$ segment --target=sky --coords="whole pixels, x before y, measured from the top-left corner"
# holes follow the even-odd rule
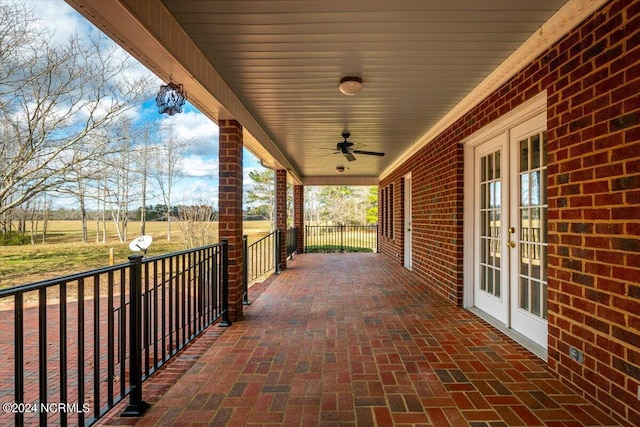
[[[171,116],[158,113],[155,103],[155,96],[144,103],[132,114],[139,123],[151,122],[158,126],[170,125],[179,137],[190,142],[182,159],[183,173],[172,192],[178,196],[172,198],[172,204],[206,203],[217,207],[218,178],[218,126],[187,101],[182,113]],[[67,40],[69,35],[75,32],[82,34],[98,33],[100,31],[80,15],[62,0],[0,0],[0,2],[14,2],[25,4],[41,21],[41,25],[53,33],[52,40],[63,42]],[[245,189],[251,185],[248,175],[251,170],[263,169],[258,159],[244,149],[244,181]],[[141,65],[137,72],[153,74]],[[148,201],[148,204],[161,203],[160,199]],[[126,51],[119,49],[121,55],[129,55]],[[164,84],[159,79],[158,85]]]

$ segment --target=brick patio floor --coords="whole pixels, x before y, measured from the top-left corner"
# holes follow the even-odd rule
[[[111,425],[236,426],[478,426],[597,426],[620,425],[555,378],[542,361],[470,313],[428,293],[407,271],[383,254],[310,254],[297,256],[283,273],[266,286],[253,288],[252,304],[246,308],[244,319],[225,329],[212,326],[173,363],[144,384],[144,397],[153,405],[141,419],[118,418],[118,407],[101,424]]]

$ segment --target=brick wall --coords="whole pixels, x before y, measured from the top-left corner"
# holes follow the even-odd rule
[[[242,209],[243,189],[243,139],[241,126],[236,120],[219,120],[219,239],[229,238],[229,313],[231,322],[242,319],[243,275],[244,262],[242,233],[243,229],[243,213]]]
[[[294,202],[293,200],[294,208],[294,225],[298,230],[296,237],[296,253],[303,253],[304,251],[304,186],[300,185],[294,185]]]
[[[453,303],[460,304],[462,293],[462,259],[463,151],[458,142],[542,91],[547,89],[548,101],[549,288],[549,366],[561,379],[628,425],[640,425],[640,402],[637,397],[640,380],[640,1],[613,0],[548,50],[380,183],[382,187],[394,183],[400,188],[402,176],[411,170],[413,181],[414,260],[413,271],[430,287]],[[403,250],[402,234],[396,234],[393,240],[381,238],[381,251],[393,256]],[[581,365],[568,357],[569,345],[584,351],[586,360]],[[402,216],[396,213],[395,230],[402,233]],[[396,193],[396,201],[401,205],[400,195]]]
[[[275,171],[275,175],[276,223],[276,228],[281,231],[280,249],[281,257],[281,269],[283,270],[287,268],[286,246],[287,238],[287,171],[283,169],[279,169]]]
[[[414,273],[422,278],[436,292],[455,304],[460,305],[462,301],[462,268],[463,151],[458,143],[461,138],[453,132],[445,132],[383,181],[381,187],[394,183],[393,206],[393,238],[380,237],[380,250],[404,263],[404,175],[411,171],[412,177],[412,190],[413,252],[412,269]]]
[[[582,26],[569,34],[544,57],[540,69],[558,70],[557,77],[548,85],[549,187],[549,291],[550,309],[549,364],[561,377],[578,386],[591,398],[601,402],[615,414],[621,414],[634,425],[640,425],[640,402],[637,397],[640,378],[640,2],[617,1],[611,3]],[[581,365],[568,358],[569,345],[585,351],[585,363]]]

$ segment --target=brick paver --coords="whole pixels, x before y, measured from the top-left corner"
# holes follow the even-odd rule
[[[388,257],[377,254],[311,254],[298,256],[281,275],[276,277],[245,311],[244,319],[220,333],[220,328],[212,327],[204,334],[205,344],[195,343],[181,355],[191,359],[191,366],[180,379],[163,380],[169,388],[164,395],[152,397],[152,406],[142,419],[124,419],[116,416],[102,422],[109,425],[240,426],[474,426],[585,426],[620,425],[555,379],[542,361],[467,311],[429,293],[417,279]],[[145,383],[145,399],[154,385],[156,377]]]
[[[46,364],[47,370],[46,381],[47,403],[56,404],[65,401],[62,397],[60,369],[61,361],[61,330],[66,332],[66,402],[78,406],[78,410],[72,410],[67,415],[67,421],[69,425],[81,424],[82,404],[88,404],[90,409],[100,408],[105,404],[107,393],[107,370],[106,341],[107,320],[109,314],[106,297],[100,298],[98,306],[99,322],[94,322],[94,300],[90,297],[84,300],[81,311],[77,297],[70,297],[66,305],[66,323],[63,330],[60,326],[60,301],[48,295],[46,307]],[[23,350],[24,402],[30,405],[31,410],[23,414],[25,425],[39,425],[39,414],[34,408],[40,402],[39,397],[39,334],[40,330],[38,302],[35,291],[30,293],[24,305],[23,320],[24,335],[22,340]],[[16,359],[15,354],[15,317],[12,297],[0,303],[0,397],[0,404],[12,403],[16,401],[15,396],[16,379],[15,374]],[[99,342],[100,352],[97,387],[95,382],[94,357],[94,328],[98,328],[98,335],[105,338]],[[14,424],[15,415],[3,409],[0,413],[0,426],[9,426]],[[60,412],[50,411],[47,415],[47,425],[60,425]],[[78,379],[83,372],[84,394],[81,399],[78,395]],[[83,328],[79,327],[78,312],[83,312]],[[114,387],[117,391],[120,384],[119,379],[114,379]],[[116,373],[120,372],[120,365],[116,364]],[[82,354],[82,369],[78,366]],[[82,341],[83,347],[81,354],[79,345]],[[113,340],[118,342],[117,332]],[[95,393],[96,387],[100,393]]]

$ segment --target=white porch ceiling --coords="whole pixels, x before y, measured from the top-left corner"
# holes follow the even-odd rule
[[[305,184],[375,182],[392,164],[424,138],[425,134],[467,96],[568,1],[564,0],[287,0],[161,0],[160,6],[165,7],[239,101],[256,123],[248,129],[262,148],[252,150],[269,163],[276,163],[288,169]],[[356,155],[357,161],[350,162],[341,154],[332,154],[344,130],[351,132],[350,141],[358,144],[357,149],[386,152],[384,157]],[[362,77],[365,89],[359,94],[348,98],[337,90],[340,77],[353,75]],[[126,5],[135,17],[142,16],[140,2],[153,6],[154,1],[108,0]],[[67,0],[93,21],[101,21],[82,8],[84,4],[99,3],[107,0]],[[130,37],[121,43],[134,54],[142,49]],[[117,34],[120,23],[116,18],[103,17]],[[155,69],[165,79],[171,70]],[[335,173],[338,165],[349,168],[342,174]],[[153,17],[147,16],[141,20],[153,21]]]

